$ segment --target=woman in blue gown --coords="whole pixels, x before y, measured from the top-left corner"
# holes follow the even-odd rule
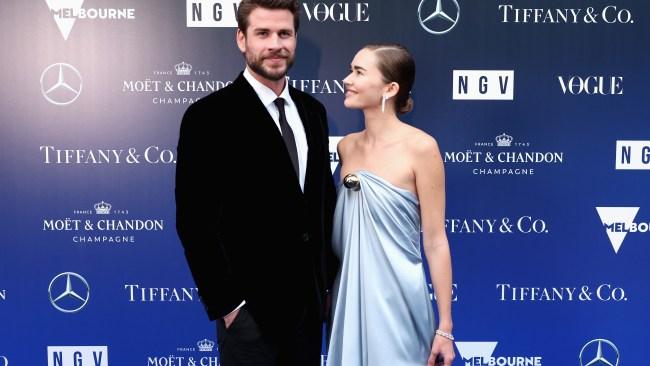
[[[342,182],[338,189],[333,232],[333,248],[342,263],[333,294],[332,325],[327,362],[328,366],[414,366],[437,365],[451,366],[454,356],[451,310],[452,285],[450,252],[444,225],[445,194],[443,162],[435,139],[426,133],[399,120],[397,115],[411,111],[413,103],[410,94],[415,74],[415,64],[407,50],[398,44],[368,45],[357,53],[352,62],[350,74],[345,78],[345,107],[363,110],[366,129],[345,136],[338,145]],[[438,322],[434,316],[423,263],[426,258],[437,299]],[[425,254],[423,259],[421,245]]]

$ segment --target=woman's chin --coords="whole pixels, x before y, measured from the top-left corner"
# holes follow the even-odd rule
[[[353,109],[361,109],[361,106],[358,105],[358,103],[355,103],[350,100],[347,97],[344,101],[344,105],[346,108]]]

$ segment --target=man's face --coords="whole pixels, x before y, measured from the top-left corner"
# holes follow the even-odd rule
[[[264,78],[275,81],[280,80],[285,77],[288,70],[293,65],[296,46],[296,33],[294,29],[293,15],[289,10],[279,9],[268,9],[257,7],[249,15],[249,25],[245,35],[241,30],[237,30],[237,43],[240,50],[245,56],[248,67],[255,73]]]

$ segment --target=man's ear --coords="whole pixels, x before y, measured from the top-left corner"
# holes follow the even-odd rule
[[[236,32],[236,37],[237,45],[241,52],[243,53],[246,51],[246,47],[245,42],[246,38],[245,33],[241,31],[242,30],[238,28]]]

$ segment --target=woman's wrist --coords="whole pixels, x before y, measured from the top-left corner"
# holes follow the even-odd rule
[[[439,336],[443,337],[452,341],[454,341],[454,337],[450,332],[446,332],[440,329],[437,329],[435,332],[436,335]]]
[[[448,333],[452,333],[453,327],[453,323],[452,325],[451,321],[440,321],[437,329],[439,329],[444,332]]]

